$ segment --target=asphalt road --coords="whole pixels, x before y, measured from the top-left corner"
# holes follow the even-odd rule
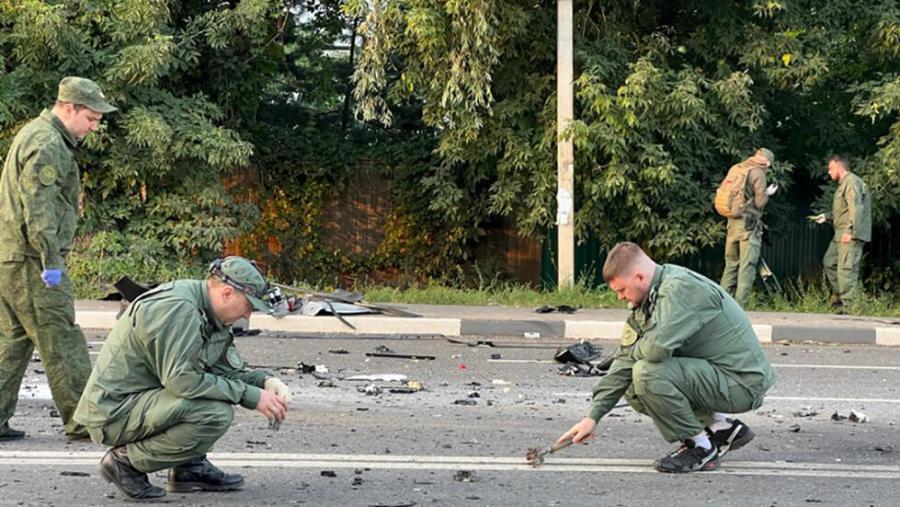
[[[237,407],[234,426],[214,449],[211,460],[225,469],[244,474],[247,487],[241,492],[169,494],[171,505],[317,505],[376,506],[427,505],[678,505],[781,506],[819,504],[834,505],[897,505],[897,481],[900,477],[900,415],[900,348],[798,344],[765,346],[779,378],[762,409],[740,416],[758,435],[751,444],[725,457],[719,471],[674,476],[655,472],[650,464],[673,447],[658,436],[650,420],[626,408],[617,409],[599,424],[599,438],[591,444],[561,451],[536,470],[523,462],[527,448],[548,445],[586,412],[593,379],[562,376],[550,360],[560,342],[497,337],[464,337],[468,341],[492,340],[496,347],[467,347],[436,338],[313,338],[297,336],[262,336],[238,338],[246,362],[277,372],[295,391],[288,420],[275,432],[258,413]],[[114,505],[122,502],[121,494],[97,475],[96,464],[105,449],[87,442],[68,442],[63,436],[38,361],[29,367],[13,426],[28,431],[29,439],[0,446],[0,505]],[[373,382],[384,390],[375,396],[358,391],[372,382],[346,380],[350,375],[399,374],[421,382],[426,390],[413,393],[390,393],[399,382]],[[321,380],[295,370],[298,362],[326,366],[334,387],[319,387]],[[397,353],[435,356],[435,360],[412,360],[364,356],[382,345]],[[832,413],[847,415],[852,408],[868,416],[866,423],[832,420]],[[93,356],[99,350],[105,333],[89,332]],[[616,345],[612,342],[597,342],[608,354]],[[150,478],[163,486],[165,473]]]

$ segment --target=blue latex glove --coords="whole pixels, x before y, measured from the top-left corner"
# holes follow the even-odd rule
[[[41,278],[44,282],[46,286],[50,288],[55,287],[61,282],[62,269],[44,269],[41,274]]]

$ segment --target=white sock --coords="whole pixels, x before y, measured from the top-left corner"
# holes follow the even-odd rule
[[[714,413],[713,416],[712,422],[709,426],[710,430],[713,432],[731,428],[732,424],[731,420],[727,414],[718,413]]]
[[[712,448],[712,445],[705,431],[691,438],[695,444],[695,446],[703,448],[708,450]]]

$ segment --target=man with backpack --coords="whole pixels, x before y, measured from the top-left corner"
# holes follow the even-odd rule
[[[731,167],[717,190],[715,201],[716,212],[728,219],[725,249],[725,266],[720,284],[742,306],[746,304],[756,277],[760,255],[763,226],[761,219],[762,211],[769,197],[775,193],[779,187],[775,184],[767,185],[766,171],[774,161],[774,154],[770,149],[760,148],[753,156]]]

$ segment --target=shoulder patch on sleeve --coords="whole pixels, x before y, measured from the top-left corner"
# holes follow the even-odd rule
[[[637,340],[639,336],[638,332],[633,328],[630,324],[626,323],[623,328],[622,333],[620,337],[620,343],[622,347],[628,347],[634,344]]]
[[[38,171],[38,177],[41,183],[46,186],[52,185],[56,181],[57,177],[57,171],[55,167],[51,165],[42,165]]]

